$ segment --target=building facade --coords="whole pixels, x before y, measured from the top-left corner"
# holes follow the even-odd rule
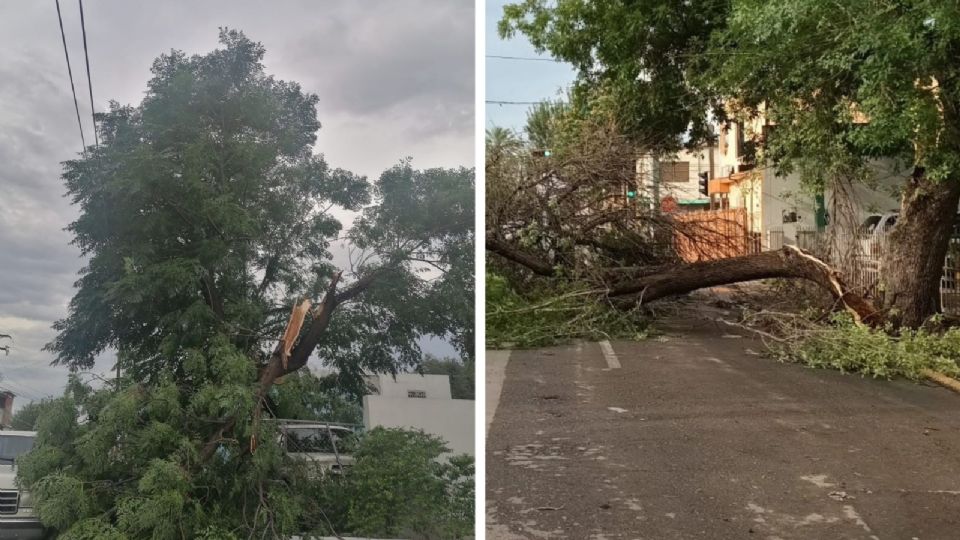
[[[368,377],[368,382],[375,392],[363,397],[364,428],[369,430],[375,427],[417,429],[444,439],[453,453],[464,453],[474,455],[474,419],[475,402],[471,400],[452,399],[448,375],[397,374],[395,378],[388,374],[379,374]]]

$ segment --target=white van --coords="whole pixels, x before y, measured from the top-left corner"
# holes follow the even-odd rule
[[[36,432],[30,431],[0,431],[0,540],[9,539],[39,539],[45,537],[45,531],[34,512],[30,494],[17,486],[16,459],[33,448]]]
[[[289,456],[308,462],[317,469],[320,474],[339,474],[344,472],[355,463],[352,454],[355,444],[357,427],[343,424],[288,420],[279,420],[281,445]]]

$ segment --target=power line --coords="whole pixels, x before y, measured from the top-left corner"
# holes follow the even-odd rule
[[[558,63],[562,63],[562,61],[554,58],[532,57],[506,56],[507,55],[486,55],[486,58],[499,59],[504,60],[527,61],[540,61]]]
[[[68,71],[73,98],[82,142],[84,156],[86,153],[86,148],[85,139],[82,126],[72,72],[64,30],[59,0],[55,0],[63,45]]]
[[[488,104],[503,105],[537,105],[549,100],[535,101],[514,101],[492,100],[487,100],[484,102]]]
[[[49,393],[42,391],[35,387],[22,382],[19,380],[10,379],[9,374],[10,369],[5,369],[2,375],[0,375],[0,382],[19,387],[39,396],[49,395]]]
[[[1,385],[0,386],[0,390],[4,390],[12,393],[15,395],[26,397],[32,401],[40,401],[42,398],[22,390],[17,390],[8,386],[6,386],[10,384],[7,380],[7,385]]]
[[[92,91],[92,84],[90,67],[85,26],[83,6],[82,0],[79,0],[79,7],[83,39],[83,43],[86,66],[86,68],[91,109],[91,114],[95,139],[96,148],[99,152],[99,146],[95,113],[93,96]]]

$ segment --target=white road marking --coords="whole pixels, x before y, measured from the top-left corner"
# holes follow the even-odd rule
[[[486,398],[485,409],[486,433],[488,433],[499,403],[505,376],[505,372],[510,356],[510,350],[488,350],[486,353]]]
[[[857,512],[853,506],[848,505],[843,507],[845,517],[855,522],[859,526],[867,533],[872,533],[872,530]],[[875,536],[871,536],[871,538],[878,538]]]
[[[834,487],[837,485],[828,481],[827,480],[828,476],[824,474],[813,475],[801,476],[800,479],[811,483],[818,487],[823,488]]]
[[[605,340],[599,342],[603,354],[607,364],[610,369],[617,369],[621,368],[620,362],[609,341]]]

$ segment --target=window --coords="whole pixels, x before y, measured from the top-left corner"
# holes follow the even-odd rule
[[[738,159],[744,154],[745,135],[744,130],[744,124],[739,121],[735,123],[736,133],[736,141],[735,154]]]
[[[426,392],[421,390],[408,390],[407,395],[408,393],[408,398],[426,398]]]
[[[311,427],[295,427],[285,429],[285,449],[291,453],[332,453],[336,451],[340,453],[349,453],[352,449],[352,441],[353,435],[351,431],[343,428]]]
[[[679,161],[677,162],[663,162],[661,165],[661,182],[666,183],[682,183],[690,181],[689,168],[689,162],[683,161]]]
[[[34,437],[30,436],[22,436],[0,435],[0,464],[12,464],[17,457],[28,452],[32,449],[34,442]]]

